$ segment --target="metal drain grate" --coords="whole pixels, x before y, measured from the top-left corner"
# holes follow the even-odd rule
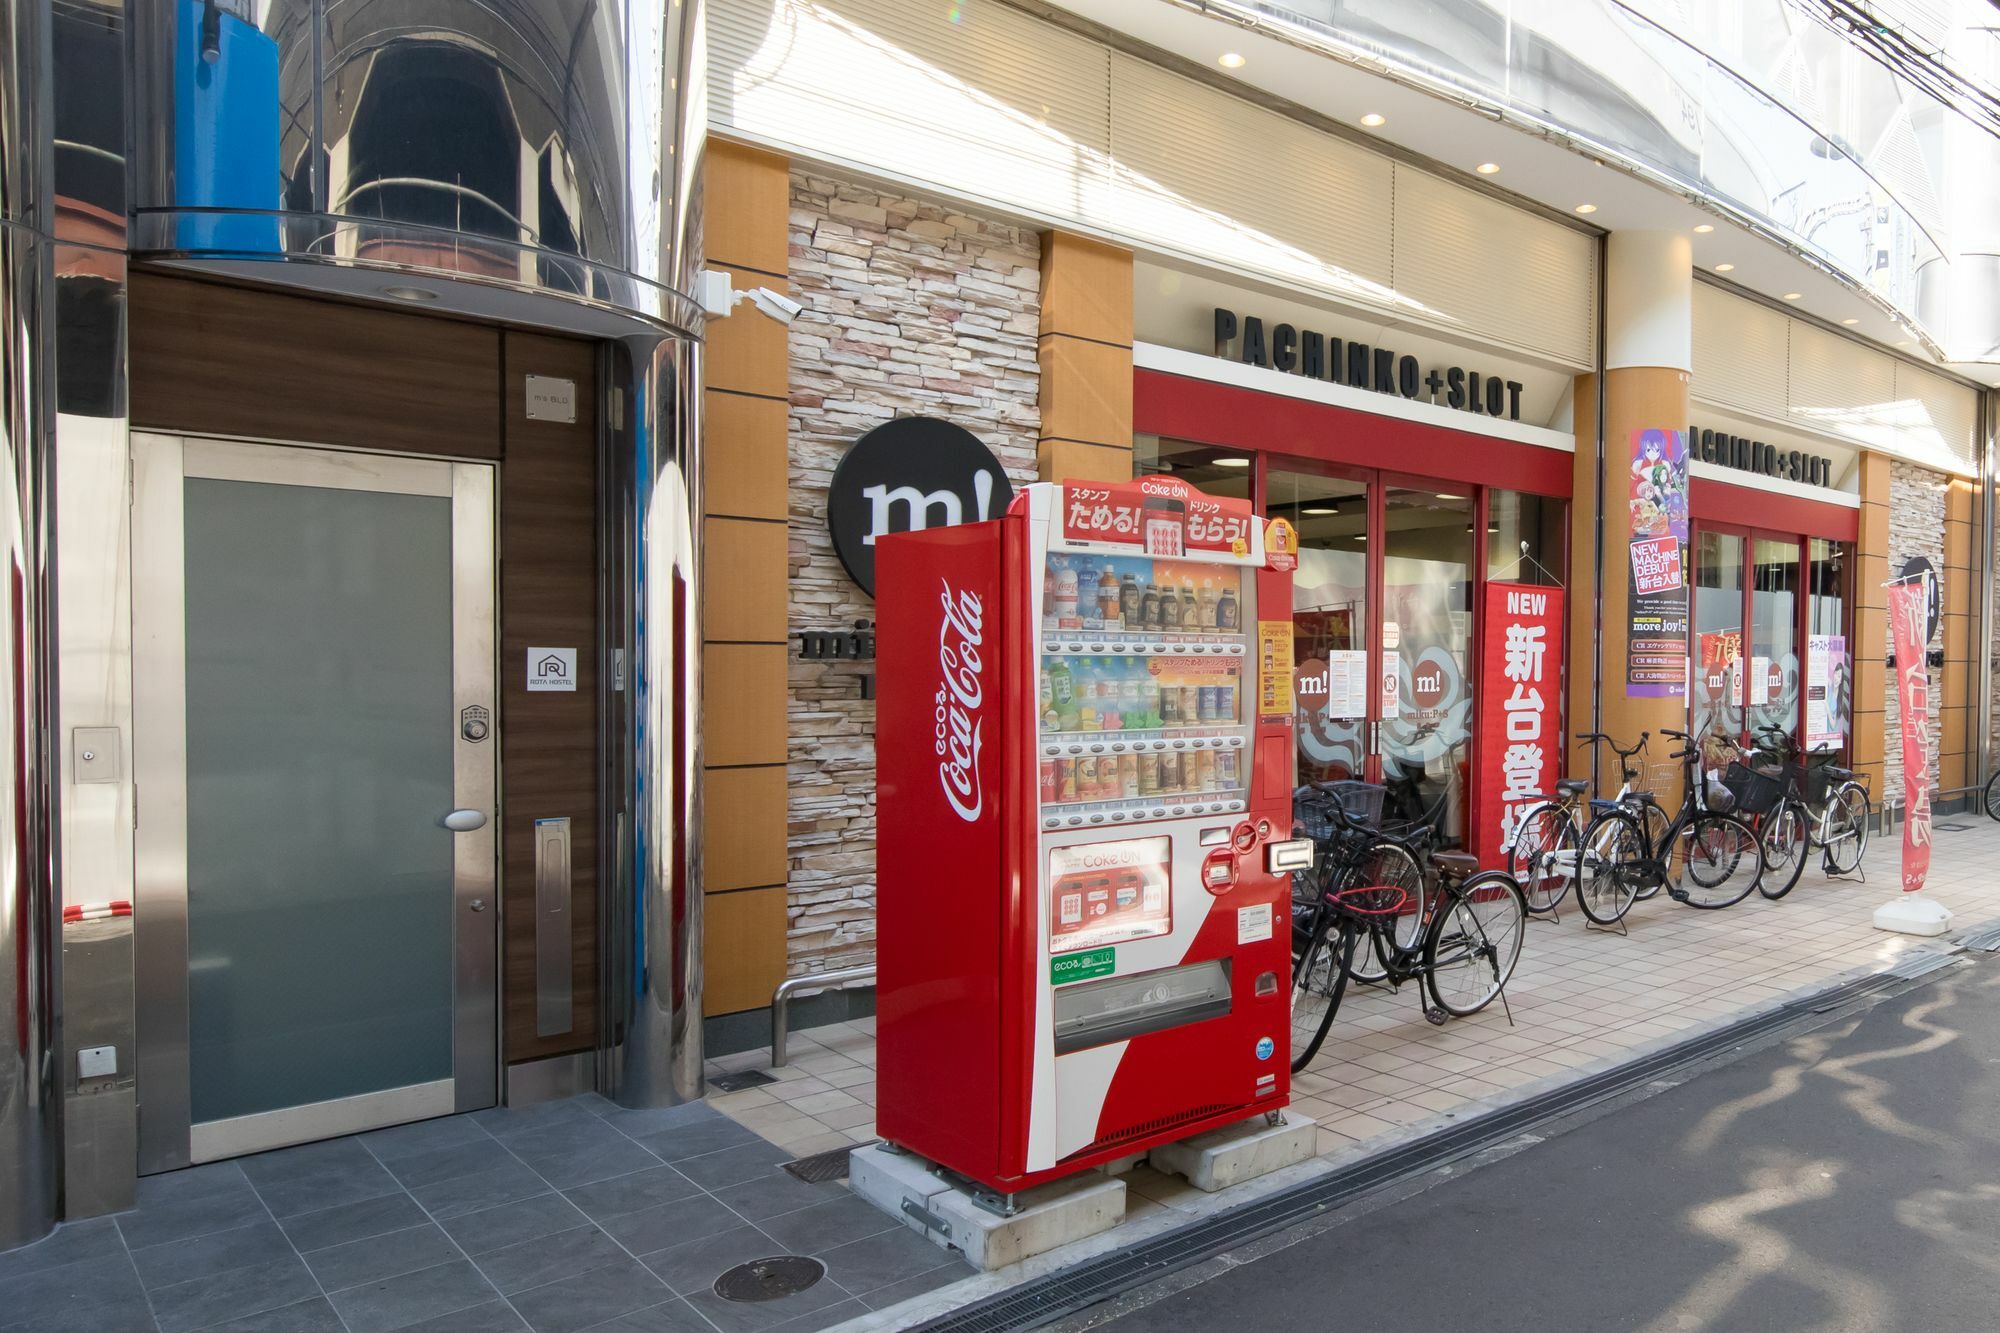
[[[733,1302],[754,1303],[773,1301],[800,1293],[817,1284],[825,1274],[825,1266],[816,1259],[791,1256],[781,1256],[750,1261],[727,1270],[717,1278],[712,1289],[717,1296]]]
[[[708,1080],[713,1087],[724,1092],[735,1092],[771,1084],[777,1081],[773,1076],[762,1071],[746,1071],[737,1073],[722,1075]]]
[[[1042,1326],[1177,1270],[1338,1208],[1366,1193],[1506,1142],[1530,1128],[1654,1082],[1809,1017],[1909,984],[1907,979],[1883,971],[1682,1042],[1644,1058],[1487,1113],[1302,1184],[1190,1224],[1137,1245],[1090,1260],[947,1313],[917,1327],[917,1333],[994,1333]]]
[[[825,1151],[784,1163],[784,1170],[803,1182],[818,1183],[847,1178],[849,1172],[849,1157],[853,1147]]]
[[[1991,926],[1963,936],[1956,942],[1964,949],[1988,952],[2000,951],[2000,926]]]

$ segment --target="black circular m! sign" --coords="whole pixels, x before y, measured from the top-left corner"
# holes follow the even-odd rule
[[[875,590],[875,542],[884,535],[998,518],[1012,499],[1012,488],[998,460],[972,433],[951,423],[930,417],[903,417],[879,426],[860,437],[842,458],[831,479],[826,507],[833,547],[851,578],[872,597]]]

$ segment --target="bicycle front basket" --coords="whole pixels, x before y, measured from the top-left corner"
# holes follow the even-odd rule
[[[1737,761],[1732,761],[1724,772],[1723,785],[1733,797],[1735,809],[1740,813],[1750,815],[1766,813],[1775,807],[1783,797],[1784,785],[1777,777],[1756,771]]]

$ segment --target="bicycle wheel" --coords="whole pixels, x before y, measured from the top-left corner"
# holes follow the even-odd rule
[[[1636,899],[1636,887],[1643,874],[1645,851],[1639,824],[1631,814],[1621,810],[1612,810],[1599,814],[1585,831],[1577,857],[1576,884],[1579,904],[1589,920],[1600,925],[1614,925],[1628,912]]]
[[[1766,816],[1759,838],[1763,869],[1759,887],[1764,897],[1774,900],[1784,897],[1796,884],[1801,875],[1810,847],[1807,823],[1803,807],[1787,799]]]
[[[1649,845],[1658,850],[1665,848],[1670,829],[1670,821],[1666,812],[1657,803],[1647,802],[1642,805],[1644,827],[1646,831]],[[1635,901],[1648,901],[1660,892],[1663,883],[1656,878],[1648,876],[1634,886]]]
[[[1679,884],[1669,892],[1676,900],[1698,908],[1719,909],[1738,903],[1760,885],[1764,866],[1757,836],[1744,821],[1732,815],[1707,812],[1698,814],[1682,828],[1672,853],[1680,862]]]
[[[1567,893],[1578,841],[1577,829],[1567,809],[1558,803],[1546,802],[1531,808],[1521,819],[1507,854],[1507,872],[1521,884],[1527,911],[1539,914],[1553,911]]]
[[[1378,886],[1402,888],[1405,895],[1404,908],[1392,926],[1384,926],[1384,932],[1392,932],[1396,948],[1415,950],[1424,921],[1425,884],[1423,872],[1415,857],[1402,845],[1385,840],[1370,845],[1342,880],[1339,887]],[[1383,932],[1370,930],[1358,945],[1350,968],[1354,979],[1368,984],[1387,980],[1388,969],[1380,954]]]
[[[1983,801],[1983,808],[1990,818],[2000,822],[2000,770],[1989,780],[1984,790]]]
[[[1291,1003],[1291,1072],[1301,1072],[1320,1049],[1342,996],[1350,970],[1359,928],[1352,920],[1340,918],[1330,911],[1325,913],[1294,970]]]
[[[1459,1018],[1479,1012],[1499,994],[1519,960],[1528,912],[1522,888],[1511,876],[1494,870],[1477,875],[1448,891],[1424,943],[1423,960],[1427,986],[1437,1006]]]
[[[1825,819],[1824,867],[1829,875],[1845,875],[1853,872],[1861,862],[1868,840],[1871,809],[1866,791],[1857,783],[1849,782],[1841,785],[1831,797]]]

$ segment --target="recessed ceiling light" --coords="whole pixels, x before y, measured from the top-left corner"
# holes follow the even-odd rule
[[[1363,115],[1360,119],[1360,124],[1369,128],[1376,128],[1385,124],[1386,118],[1380,114],[1371,112]]]
[[[1732,271],[1735,266],[1731,263],[1721,263],[1714,266],[1717,273],[1726,273]]]
[[[1712,224],[1703,223],[1695,226],[1692,230],[1698,234],[1705,234],[1712,233],[1715,229]]]
[[[1597,209],[1597,205],[1590,203],[1584,203],[1576,206],[1574,210],[1577,214],[1584,215],[1593,214]]]
[[[1802,294],[1798,292],[1789,292],[1782,295],[1784,300],[1796,300],[1800,299]]]
[[[1238,457],[1222,457],[1212,460],[1216,466],[1235,468],[1246,468],[1250,466],[1250,459]]]
[[[1841,320],[1844,325],[1852,326],[1858,323],[1858,318],[1852,317]]]
[[[398,300],[414,302],[426,302],[438,300],[438,293],[424,288],[409,286],[385,286],[381,290],[384,295]]]
[[[1245,57],[1238,52],[1224,52],[1218,59],[1218,63],[1223,67],[1229,69],[1235,69],[1243,67],[1246,62]]]
[[[1488,162],[1479,164],[1475,169],[1479,174],[1486,175],[1496,174],[1500,169],[1498,163]]]
[[[1338,514],[1338,509],[1322,507],[1308,507],[1301,510],[1302,513],[1309,516],[1329,516]]]

